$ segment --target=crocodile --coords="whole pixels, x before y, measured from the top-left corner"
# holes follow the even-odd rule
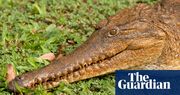
[[[105,19],[101,21],[97,25],[96,30],[83,44],[78,47],[71,53],[61,57],[57,57],[48,65],[39,69],[32,71],[27,72],[15,77],[16,78],[8,83],[8,88],[13,91],[18,91],[16,87],[28,88],[32,89],[40,85],[47,89],[55,87],[61,82],[66,82],[70,83],[94,77],[106,74],[112,73],[117,70],[180,70],[180,20],[180,0],[161,0],[155,4],[151,5],[140,3],[131,8],[126,8],[120,11],[116,14]]]

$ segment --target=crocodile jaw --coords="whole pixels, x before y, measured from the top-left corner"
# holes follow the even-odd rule
[[[61,81],[70,83],[81,80],[86,79],[97,76],[102,75],[113,72],[118,69],[120,69],[118,66],[117,68],[118,62],[114,60],[116,60],[116,56],[122,52],[120,52],[110,57],[108,56],[104,58],[104,55],[103,58],[105,59],[101,60],[98,60],[98,61],[87,64],[88,63],[79,64],[78,69],[76,65],[72,65],[68,66],[62,71],[63,70],[58,70],[55,72],[50,69],[47,68],[59,67],[58,66],[62,63],[55,63],[58,61],[55,61],[49,65],[45,67],[32,72],[29,72],[16,77],[14,80],[9,83],[8,88],[11,90],[17,92],[16,85],[20,86],[18,87],[33,88],[40,84],[46,89],[58,86]],[[120,68],[122,69],[126,69],[126,65],[125,67]],[[29,78],[30,80],[27,79]],[[53,68],[55,69],[57,68]],[[43,71],[43,75],[42,73]]]
[[[33,88],[40,84],[44,86],[42,87],[49,88],[56,87],[61,81],[65,81],[70,83],[73,82],[101,75],[115,71],[118,68],[111,68],[111,65],[117,65],[112,62],[116,59],[113,59],[113,58],[127,48],[127,44],[120,42],[115,42],[110,45],[111,44],[104,44],[101,39],[103,35],[100,34],[103,32],[99,32],[95,31],[92,35],[87,41],[70,54],[60,58],[56,58],[52,63],[42,68],[29,72],[23,74],[19,76],[18,76],[8,84],[8,88],[13,91],[17,91],[16,87],[15,83],[16,84],[20,87],[31,88]]]

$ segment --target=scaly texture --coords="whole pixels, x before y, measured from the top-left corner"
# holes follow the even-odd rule
[[[119,69],[160,69],[165,70],[180,69],[180,28],[179,24],[180,18],[180,4],[179,0],[161,0],[163,1],[156,4],[157,5],[152,5],[140,4],[130,9],[125,9],[114,15],[105,20],[102,20],[97,26],[97,31],[95,31],[87,41],[71,53],[65,56],[57,58],[50,64],[44,67],[34,71],[28,72],[16,77],[13,81],[10,82],[8,86],[10,90],[17,91],[15,84],[19,85],[21,87],[33,88],[40,84],[42,84],[46,88],[50,88],[55,87],[62,81],[70,82],[69,83],[85,79],[113,72]]]

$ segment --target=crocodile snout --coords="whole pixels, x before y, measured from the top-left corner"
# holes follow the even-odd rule
[[[8,83],[8,89],[12,91],[16,92],[18,87],[24,87],[22,82],[20,78],[18,77],[16,77],[16,78]]]

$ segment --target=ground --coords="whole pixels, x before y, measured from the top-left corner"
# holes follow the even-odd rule
[[[65,49],[62,50],[65,55],[71,52],[77,47],[83,43],[95,30],[94,28],[98,21],[102,20],[126,7],[131,7],[137,3],[143,2],[151,4],[157,0],[48,0],[0,0],[0,62],[0,95],[10,95],[14,94],[7,90],[6,73],[7,70],[6,65],[8,64],[12,64],[17,72],[17,75],[21,74],[24,72],[33,70],[48,64],[50,63],[46,60],[44,60],[39,58],[42,54],[52,52],[57,54],[57,50],[59,46],[66,45]],[[21,91],[26,94],[37,95],[111,95],[115,94],[115,83],[114,74],[109,74],[111,75],[107,75],[86,80],[70,84],[61,83],[58,87],[50,90],[46,90],[41,87],[39,87],[33,91],[27,90]]]

